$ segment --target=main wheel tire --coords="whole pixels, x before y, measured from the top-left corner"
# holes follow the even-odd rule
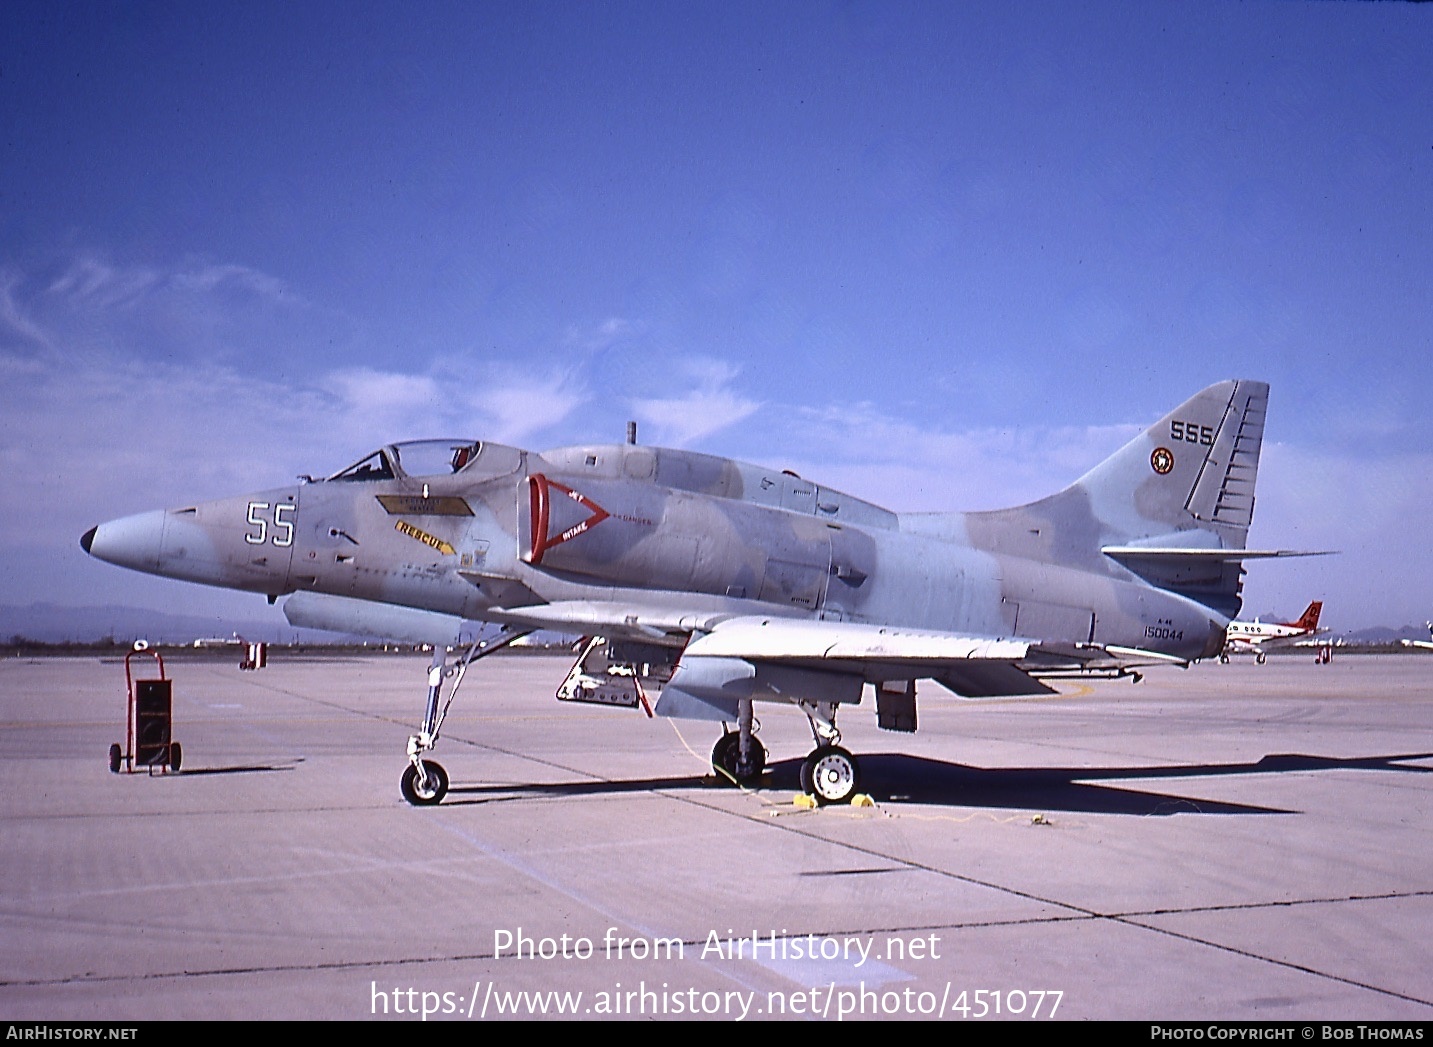
[[[169,760],[169,770],[176,773],[180,771],[182,760],[182,748],[179,742],[175,742],[170,745]]]
[[[801,783],[804,792],[815,797],[819,805],[848,803],[858,790],[860,783],[859,763],[851,753],[838,746],[821,746],[810,754],[802,764],[801,773]]]
[[[406,801],[415,806],[424,806],[435,805],[441,802],[449,788],[449,780],[446,772],[440,764],[430,761],[421,761],[426,781],[420,785],[418,769],[410,763],[401,778],[401,791]]]
[[[713,771],[721,783],[745,785],[758,779],[765,767],[767,755],[763,745],[753,736],[750,742],[750,765],[744,774],[740,771],[740,733],[734,731],[723,734],[714,745],[711,759]]]
[[[122,751],[119,744],[115,743],[110,746],[108,755],[110,772],[117,774],[119,773],[122,761]]]
[[[1267,660],[1267,655],[1260,651],[1256,656],[1256,661],[1258,665],[1264,665]]]

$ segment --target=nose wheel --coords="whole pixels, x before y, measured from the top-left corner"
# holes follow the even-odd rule
[[[441,802],[449,788],[449,779],[445,770],[439,763],[424,760],[414,764],[410,764],[403,774],[401,782],[401,790],[404,797],[410,804],[417,806],[435,805]]]
[[[849,803],[858,790],[860,783],[859,765],[855,757],[845,749],[834,745],[823,745],[814,750],[803,762],[800,775],[803,792],[815,797],[820,805]]]

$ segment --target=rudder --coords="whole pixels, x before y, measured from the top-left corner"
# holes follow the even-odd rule
[[[1312,601],[1298,620],[1291,624],[1298,628],[1311,633],[1316,631],[1321,614],[1322,601]]]

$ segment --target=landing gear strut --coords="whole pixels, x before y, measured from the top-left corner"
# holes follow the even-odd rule
[[[400,785],[405,800],[418,807],[439,804],[448,791],[449,779],[445,769],[435,761],[422,759],[423,754],[435,747],[443,723],[470,664],[509,645],[532,631],[504,627],[502,632],[492,641],[475,640],[461,659],[449,665],[446,648],[436,644],[428,672],[428,696],[422,725],[418,734],[409,737],[407,751],[410,766],[405,769]],[[440,704],[443,681],[451,676],[455,679],[446,701]]]
[[[858,790],[860,783],[859,763],[853,754],[839,746],[840,733],[835,724],[836,707],[834,703],[801,701],[799,706],[808,717],[817,746],[802,764],[800,778],[803,791],[813,796],[820,805],[849,803]]]
[[[727,782],[737,785],[745,785],[758,779],[766,764],[766,752],[763,745],[755,736],[751,700],[741,700],[738,710],[738,730],[725,732],[717,741],[712,752],[712,767],[719,782]]]

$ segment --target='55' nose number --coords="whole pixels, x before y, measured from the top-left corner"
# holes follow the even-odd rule
[[[270,538],[270,521],[263,514],[271,508],[270,502],[249,501],[247,509],[247,522],[257,528],[257,532],[249,531],[244,536],[247,543],[253,545],[262,545],[269,539],[275,547],[290,547],[293,541],[293,524],[291,518],[297,507],[291,503],[280,503],[272,506],[272,534]]]

